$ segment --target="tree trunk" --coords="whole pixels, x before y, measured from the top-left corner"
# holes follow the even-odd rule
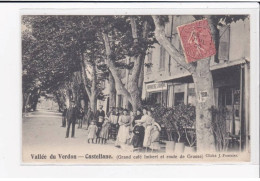
[[[96,113],[97,107],[97,97],[92,94],[92,96],[90,98],[90,105],[91,109],[95,116]]]
[[[25,113],[26,111],[27,113],[27,106],[29,102],[31,95],[31,93],[28,93],[25,100],[24,105],[24,109],[23,107]]]
[[[128,87],[130,93],[132,98],[132,102],[133,111],[136,112],[138,108],[142,107],[141,106],[142,86],[144,78],[143,68],[144,66],[145,52],[141,52],[137,57],[133,57],[134,61],[134,66],[132,71],[132,75],[130,77],[129,81],[130,85]],[[132,36],[134,39],[134,44],[137,45],[138,45],[138,32],[137,25],[135,19],[136,18],[132,16],[131,18],[130,16],[130,20],[132,32]],[[146,20],[143,24],[142,38],[144,39],[147,38],[147,26],[148,24]]]
[[[91,96],[90,100],[91,108],[94,114],[96,113],[97,107],[97,74],[96,65],[92,65],[92,81],[91,92]]]
[[[138,82],[138,87],[140,92],[142,93],[144,78],[144,63],[141,68]]]
[[[83,81],[84,88],[89,98],[91,97],[91,92],[87,85],[87,80],[86,67],[84,58],[84,54],[83,53],[79,54],[81,55],[80,58],[81,75],[81,77]]]
[[[95,114],[97,109],[97,75],[97,68],[95,64],[91,64],[92,70],[92,75],[91,73],[92,79],[91,88],[88,87],[87,82],[86,66],[84,58],[84,54],[82,52],[80,58],[81,73],[82,74],[80,74],[83,81],[84,86],[84,90],[85,89],[90,102],[90,107],[93,113]]]
[[[35,94],[33,99],[33,103],[31,107],[32,107],[33,111],[36,111],[37,106],[41,91],[41,90],[38,89]]]
[[[134,66],[132,71],[132,75],[130,75],[128,85],[128,90],[131,96],[132,102],[133,112],[137,111],[137,109],[141,107],[141,96],[142,94],[139,88],[139,84],[140,74],[144,60],[144,56],[142,55],[140,55],[136,58],[134,58]]]
[[[62,112],[63,108],[63,104],[60,93],[55,92],[54,94],[56,98],[59,109],[59,112]],[[59,95],[60,95],[60,96],[59,97]]]
[[[116,92],[115,85],[115,81],[111,73],[109,73],[109,107],[116,107]]]
[[[212,116],[210,110],[211,107],[215,105],[214,95],[213,80],[211,71],[209,69],[210,63],[209,65],[210,59],[211,58],[206,58],[208,59],[203,59],[198,61],[197,63],[196,72],[192,75],[194,83],[196,95],[196,126],[197,146],[197,150],[201,152],[204,151],[214,151],[215,149],[215,142],[213,134],[212,125]]]
[[[66,107],[69,108],[70,104],[70,100],[71,102],[70,98],[69,87],[67,87],[67,89],[65,91],[65,97]]]

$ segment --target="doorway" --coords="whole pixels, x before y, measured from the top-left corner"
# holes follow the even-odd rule
[[[230,143],[229,147],[230,149],[238,151],[240,147],[241,143],[241,116],[242,112],[240,108],[241,101],[240,100],[240,91],[239,87],[223,87],[219,89],[219,106],[226,108],[226,117],[225,115],[226,121],[226,130],[230,137],[231,142]]]

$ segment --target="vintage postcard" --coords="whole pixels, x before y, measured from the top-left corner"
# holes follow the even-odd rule
[[[22,93],[23,97],[22,118],[22,163],[46,164],[157,164],[196,163],[233,163],[250,162],[251,151],[250,110],[250,27],[251,17],[247,14],[194,14],[180,15],[176,14],[162,15],[68,15],[21,15],[22,63]]]

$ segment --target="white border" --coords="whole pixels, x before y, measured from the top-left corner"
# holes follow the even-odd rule
[[[13,3],[0,4],[0,81],[2,86],[0,97],[1,102],[0,107],[1,128],[0,135],[0,176],[11,177],[100,177],[101,175],[105,177],[125,177],[123,176],[132,177],[142,176],[155,177],[174,177],[178,176],[187,177],[193,177],[197,176],[204,177],[237,176],[241,177],[248,176],[258,177],[259,155],[259,67],[259,8],[257,3],[243,3],[238,3],[138,3],[107,3],[103,4],[97,3]],[[162,165],[158,166],[154,165],[126,166],[21,166],[21,99],[21,49],[20,16],[23,14],[55,14],[78,15],[92,15],[97,14],[104,15],[127,14],[139,15],[150,14],[203,14],[250,14],[251,46],[251,96],[251,113],[250,117],[251,127],[251,157],[252,162],[247,164],[225,165],[200,164],[192,165]]]

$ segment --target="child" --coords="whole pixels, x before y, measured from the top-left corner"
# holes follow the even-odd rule
[[[133,147],[136,148],[142,148],[143,146],[144,135],[145,129],[142,125],[142,122],[139,120],[137,120],[133,130],[134,135],[132,141]]]
[[[89,126],[87,131],[89,132],[87,132],[88,138],[88,142],[89,144],[91,139],[93,144],[94,143],[94,139],[98,138],[97,137],[97,133],[98,127],[95,125],[95,121],[92,121]]]
[[[106,144],[106,142],[109,137],[109,131],[110,123],[108,118],[105,118],[105,120],[103,124],[99,135],[99,139],[103,139],[101,140],[101,144]]]

